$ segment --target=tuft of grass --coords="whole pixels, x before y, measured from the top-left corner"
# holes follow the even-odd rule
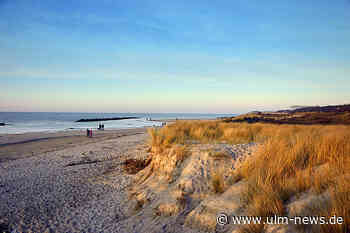
[[[150,162],[150,160],[147,161],[142,159],[128,159],[124,161],[123,166],[125,172],[129,174],[135,174],[144,169]]]
[[[349,177],[344,177],[344,176],[337,179],[336,184],[330,189],[331,199],[331,203],[330,208],[326,210],[323,214],[329,218],[333,216],[342,217],[344,221],[343,224],[331,224],[321,225],[321,233],[336,232],[334,233],[343,232],[350,232],[350,188]]]
[[[225,191],[225,187],[224,176],[219,172],[215,172],[212,176],[211,180],[212,186],[214,193],[220,194],[224,192]]]
[[[249,216],[257,216],[266,217],[271,216],[275,214],[280,216],[284,214],[284,209],[283,202],[281,194],[275,191],[272,187],[267,185],[261,186],[256,186],[252,183],[248,183],[247,188],[242,192],[241,201],[247,205],[247,212]]]
[[[176,145],[178,146],[174,146],[176,158],[177,161],[181,162],[185,160],[189,154],[189,152],[186,146],[182,145]]]

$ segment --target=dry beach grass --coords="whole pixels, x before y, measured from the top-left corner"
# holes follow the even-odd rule
[[[179,121],[166,127],[158,129],[149,129],[151,137],[150,145],[155,153],[163,153],[169,148],[179,145],[185,148],[197,143],[218,143],[223,142],[233,144],[255,142],[260,144],[259,148],[250,158],[245,160],[240,168],[234,172],[234,182],[241,180],[246,183],[242,196],[242,204],[246,210],[248,215],[255,216],[289,215],[288,206],[291,201],[304,193],[311,195],[329,194],[329,198],[312,203],[305,207],[309,210],[308,213],[314,216],[325,216],[329,217],[334,215],[343,217],[345,224],[337,225],[311,225],[297,226],[302,233],[305,229],[311,232],[350,232],[350,186],[348,180],[350,176],[350,126],[338,125],[279,125],[258,123],[254,124],[240,123],[227,123],[219,121]],[[223,193],[224,189],[220,174],[215,173],[212,183],[217,193]],[[241,228],[241,232],[260,232],[265,227],[261,225]],[[180,155],[182,161],[184,156]],[[322,205],[322,209],[317,207]]]

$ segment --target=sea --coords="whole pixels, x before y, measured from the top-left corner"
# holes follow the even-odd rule
[[[0,134],[18,134],[32,132],[49,132],[66,131],[88,129],[96,129],[100,123],[104,125],[105,130],[133,128],[156,126],[159,126],[163,123],[158,120],[175,119],[215,119],[221,117],[233,116],[236,114],[208,114],[198,113],[200,114],[192,113],[83,113],[61,112],[0,112],[0,123],[5,123],[5,126],[0,126]],[[110,121],[92,122],[74,122],[80,119],[105,118],[114,118],[116,117],[139,117],[136,119],[114,120]]]

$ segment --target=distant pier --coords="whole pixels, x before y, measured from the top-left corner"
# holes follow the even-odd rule
[[[117,117],[113,118],[100,118],[84,119],[80,119],[74,122],[89,122],[104,121],[120,120],[131,119],[138,119],[141,117]]]

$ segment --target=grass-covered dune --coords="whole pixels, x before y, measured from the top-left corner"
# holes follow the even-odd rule
[[[241,204],[246,214],[254,216],[290,215],[297,214],[317,216],[342,216],[345,222],[339,225],[299,225],[296,229],[300,232],[350,232],[350,126],[344,125],[283,125],[263,123],[234,123],[217,120],[215,121],[179,121],[162,128],[150,129],[149,133],[151,137],[150,143],[152,152],[161,156],[171,148],[177,147],[178,158],[184,161],[189,154],[184,151],[193,144],[223,143],[231,144],[255,142],[258,146],[256,151],[249,158],[244,161],[240,167],[232,172],[232,182],[224,188],[223,192],[238,182],[246,184],[241,194]],[[306,195],[310,197],[325,197],[323,198],[315,198],[306,204],[301,211],[293,213],[290,208],[291,203]],[[264,225],[252,225],[240,228],[240,232],[260,232],[264,229]]]

